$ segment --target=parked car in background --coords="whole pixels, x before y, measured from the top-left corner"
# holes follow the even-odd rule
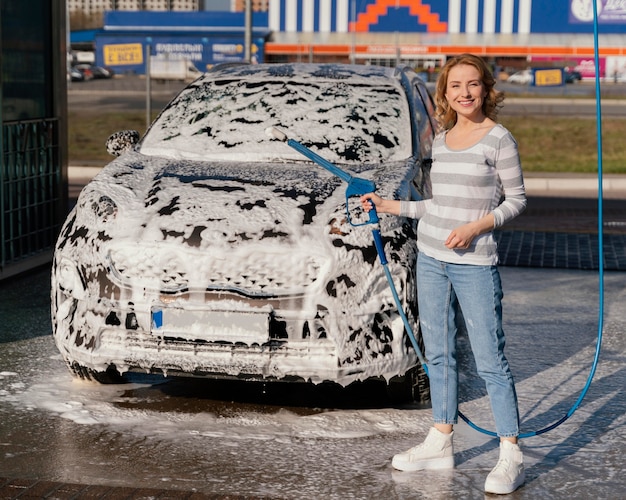
[[[117,156],[82,191],[57,240],[52,273],[52,316],[54,340],[73,375],[102,382],[120,381],[127,371],[171,375],[348,384],[370,378],[385,379],[392,394],[427,399],[427,380],[408,339],[368,227],[352,227],[346,219],[345,183],[284,143],[267,137],[265,129],[274,126],[346,171],[375,182],[380,195],[408,200],[429,196],[429,161],[434,132],[433,105],[425,86],[412,70],[353,65],[275,64],[217,66],[190,84],[164,109],[140,141],[138,132],[122,131],[112,136],[106,146]],[[381,229],[392,276],[406,312],[417,335],[416,264],[416,221],[382,216]],[[351,217],[367,217],[356,207]]]
[[[74,65],[74,68],[79,71],[83,74],[85,80],[98,79],[105,79],[112,78],[114,74],[113,70],[92,64],[84,63]]]
[[[92,71],[94,75],[94,78],[99,79],[107,79],[112,78],[115,74],[114,70],[111,68],[93,65],[92,67]]]
[[[78,71],[83,75],[83,80],[85,81],[89,81],[95,78],[90,64],[77,64],[79,65],[74,65],[73,68]]]
[[[508,83],[520,84],[524,84],[528,85],[533,82],[533,73],[529,68],[524,70],[520,71],[514,73],[507,78]]]
[[[84,76],[82,72],[81,72],[77,69],[71,66],[68,70],[68,79],[73,82],[80,81],[84,81]]]
[[[582,80],[582,74],[578,71],[573,70],[569,71],[565,71],[564,73],[565,77],[565,82],[568,83],[576,83]]]

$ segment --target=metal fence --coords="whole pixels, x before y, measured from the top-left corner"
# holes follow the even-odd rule
[[[59,158],[59,120],[55,118],[8,123],[2,126],[2,163],[0,167],[0,232],[2,244],[0,251],[0,279],[50,261],[57,236],[67,203],[66,186]]]

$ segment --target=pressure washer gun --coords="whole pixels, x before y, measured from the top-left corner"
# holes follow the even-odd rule
[[[353,223],[350,216],[349,201],[350,197],[375,192],[376,188],[374,181],[353,176],[317,154],[296,140],[287,137],[285,133],[274,127],[269,127],[265,129],[266,135],[286,143],[291,147],[297,151],[344,181],[348,184],[346,191],[346,210],[348,223],[355,227],[371,224],[379,224],[379,218],[375,207],[372,201],[372,207],[368,213],[370,219],[362,223]],[[382,264],[386,266],[387,262],[384,250],[381,233],[378,226],[372,230],[375,245]]]

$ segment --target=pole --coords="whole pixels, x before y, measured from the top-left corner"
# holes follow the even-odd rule
[[[252,30],[252,9],[251,0],[245,0],[245,38],[244,42],[245,50],[245,55],[244,57],[246,62],[251,62],[251,52]]]
[[[145,62],[146,82],[146,131],[149,127],[151,122],[151,56],[151,43],[146,44],[145,56],[146,64]]]
[[[399,67],[401,62],[401,51],[399,43],[399,32],[395,30],[395,34],[396,56],[396,67]],[[396,0],[396,5],[395,9],[397,14],[397,12],[399,7],[399,2],[400,1]]]
[[[351,5],[351,37],[350,64],[356,64],[356,53],[355,49],[356,41],[356,0],[352,0]]]

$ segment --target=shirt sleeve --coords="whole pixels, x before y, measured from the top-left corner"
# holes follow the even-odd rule
[[[425,199],[427,200],[412,201],[402,200],[400,203],[400,211],[399,215],[402,216],[414,219],[418,219],[422,217],[426,212],[429,204],[431,203],[431,199]]]
[[[501,138],[499,146],[495,153],[495,164],[499,177],[501,185],[500,189],[503,196],[502,202],[493,210],[494,220],[494,228],[497,228],[516,217],[525,210],[527,203],[520,158],[517,143],[509,131]]]

